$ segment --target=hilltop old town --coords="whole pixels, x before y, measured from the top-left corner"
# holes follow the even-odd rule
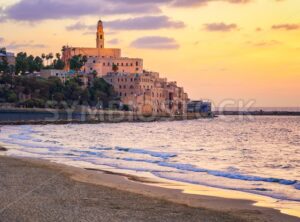
[[[160,77],[159,72],[152,72],[144,70],[142,58],[134,58],[122,57],[121,49],[113,48],[105,48],[105,35],[102,21],[100,20],[97,25],[96,40],[96,48],[91,48],[63,46],[61,56],[58,52],[53,62],[53,54],[46,55],[44,53],[41,57],[37,57],[29,56],[25,53],[19,53],[15,59],[14,53],[9,53],[3,48],[0,53],[0,63],[2,67],[2,80],[5,72],[4,66],[6,65],[6,73],[17,76],[26,76],[26,78],[37,78],[50,79],[52,84],[59,79],[62,84],[64,84],[63,89],[56,92],[52,89],[48,87],[48,99],[59,101],[72,97],[74,101],[77,96],[71,95],[77,88],[69,82],[78,83],[81,92],[77,95],[80,100],[86,98],[87,101],[94,101],[103,100],[103,93],[106,93],[106,97],[118,98],[121,107],[125,106],[127,110],[145,113],[163,113],[182,114],[188,111],[193,112],[208,112],[211,108],[210,103],[202,101],[190,101],[183,87],[179,87],[175,81],[170,82],[165,78]],[[40,106],[41,102],[40,99],[33,96],[36,92],[32,93],[21,91],[5,91],[2,89],[0,97],[7,97],[6,101],[0,101],[1,102],[13,102],[20,101],[24,106],[24,101],[32,100],[25,105]],[[24,77],[21,80],[15,82],[23,82],[21,88],[26,88]],[[52,64],[45,66],[44,59],[52,61]],[[97,80],[101,87],[96,89]],[[24,61],[27,61],[27,67],[24,67]]]

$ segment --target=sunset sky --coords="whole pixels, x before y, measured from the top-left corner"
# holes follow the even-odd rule
[[[58,0],[0,0],[0,45],[15,53],[23,51],[37,55],[42,53],[59,52],[63,45],[90,47],[95,47],[96,27],[97,22],[100,18],[104,23],[106,35],[106,47],[115,47],[123,49],[123,56],[143,58],[145,69],[160,72],[161,76],[177,81],[179,85],[184,87],[191,99],[211,99],[217,107],[225,99],[242,100],[256,100],[255,106],[280,107],[300,107],[300,0],[294,0],[87,0],[83,1],[79,0],[66,1]]]

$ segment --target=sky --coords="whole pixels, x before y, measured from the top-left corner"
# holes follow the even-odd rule
[[[143,58],[145,69],[159,72],[161,76],[166,77],[184,87],[191,99],[210,99],[216,107],[229,101],[236,104],[241,100],[245,104],[251,102],[252,106],[261,107],[300,107],[300,0],[87,0],[83,1],[79,0],[66,1],[56,0],[0,0],[0,45],[15,53],[25,51],[31,54],[38,55],[51,52],[55,53],[60,51],[63,45],[86,47],[95,47],[96,25],[99,18],[104,22],[106,47],[121,48],[123,56]]]

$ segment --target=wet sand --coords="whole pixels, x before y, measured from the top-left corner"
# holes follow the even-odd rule
[[[283,214],[273,209],[254,207],[250,201],[217,198],[205,196],[184,194],[179,190],[166,189],[156,186],[150,186],[143,182],[150,183],[154,181],[146,181],[142,178],[117,174],[90,169],[82,169],[31,159],[18,159],[7,157],[0,157],[0,222],[27,221],[150,221],[175,221],[228,222],[259,221],[274,222],[280,221],[291,222],[300,221],[300,219]]]

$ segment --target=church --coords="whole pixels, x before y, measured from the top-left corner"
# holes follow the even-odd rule
[[[121,49],[105,48],[105,38],[102,21],[98,22],[96,37],[96,48],[64,47],[63,54],[63,59],[66,64],[66,71],[70,70],[69,62],[72,57],[76,55],[87,56],[87,61],[82,71],[87,74],[96,72],[98,77],[102,77],[106,82],[113,86],[116,93],[119,97],[122,103],[130,106],[133,111],[145,113],[171,113],[182,114],[186,112],[186,105],[189,101],[188,94],[185,92],[183,87],[179,87],[176,82],[170,82],[165,78],[160,77],[159,73],[145,71],[143,68],[143,60],[139,58],[132,58],[122,57],[121,53]]]
[[[86,73],[91,73],[96,72],[99,78],[100,77],[104,76],[113,71],[113,65],[116,65],[118,68],[118,72],[134,74],[141,74],[143,71],[143,60],[139,58],[129,58],[121,56],[121,49],[113,48],[105,48],[105,35],[102,21],[100,20],[97,25],[96,40],[96,48],[76,47],[67,47],[69,46],[63,48],[63,60],[66,65],[66,70],[68,71],[70,70],[69,61],[73,56],[78,55],[86,56],[88,60],[82,70]]]

